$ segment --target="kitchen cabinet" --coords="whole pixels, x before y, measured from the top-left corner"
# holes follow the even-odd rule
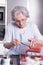
[[[7,24],[7,0],[0,0],[0,41],[3,41],[4,37]]]

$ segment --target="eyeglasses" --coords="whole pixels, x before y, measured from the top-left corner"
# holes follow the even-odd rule
[[[19,23],[20,22],[25,22],[26,20],[27,19],[23,19],[19,20],[14,20]]]

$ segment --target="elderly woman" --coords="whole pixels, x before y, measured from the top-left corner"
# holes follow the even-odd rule
[[[5,48],[9,49],[8,55],[16,55],[25,54],[25,52],[29,49],[30,49],[29,45],[30,47],[32,42],[33,43],[35,44],[31,46],[34,47],[32,46],[36,46],[34,45],[38,43],[41,43],[39,42],[43,40],[43,38],[40,33],[36,25],[30,21],[28,20],[29,16],[29,14],[28,10],[24,7],[20,6],[16,6],[12,11],[11,14],[12,12],[12,20],[15,22],[8,24],[8,28],[7,28],[5,37],[4,41],[6,41],[6,43],[4,45]],[[38,42],[36,43],[34,42],[36,41]],[[36,40],[40,40],[38,41]],[[42,45],[43,45],[43,44],[42,43]],[[35,54],[35,53],[34,52],[34,54]]]

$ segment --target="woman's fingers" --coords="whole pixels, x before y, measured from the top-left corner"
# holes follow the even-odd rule
[[[35,48],[37,46],[38,42],[36,39],[31,39],[33,38],[27,40],[30,41],[30,47],[34,47]]]
[[[30,42],[34,39],[31,38],[27,40],[29,41]]]
[[[35,47],[37,43],[36,44],[35,40],[32,40],[30,44],[31,47]]]
[[[33,39],[32,38],[27,40],[30,41],[30,48],[34,48],[39,46],[37,45],[41,45],[42,47],[43,42],[39,40]]]
[[[14,38],[13,43],[14,45],[18,45],[21,44],[19,40],[15,39]]]

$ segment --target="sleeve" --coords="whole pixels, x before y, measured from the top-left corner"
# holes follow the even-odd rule
[[[34,24],[33,27],[34,37],[39,40],[43,41],[43,37],[40,32],[36,24]]]
[[[13,41],[12,40],[12,27],[9,23],[8,25],[5,32],[5,36],[3,41],[4,43],[9,42]]]

